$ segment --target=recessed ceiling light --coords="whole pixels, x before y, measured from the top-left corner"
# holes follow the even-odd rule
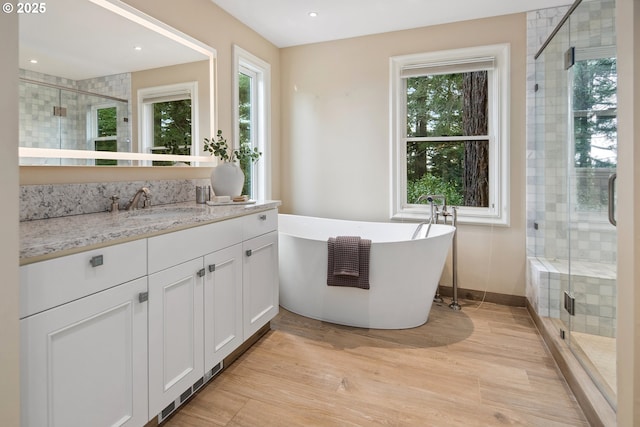
[[[314,11],[310,12],[309,11],[308,15],[313,18],[317,17],[318,15],[318,13]]]
[[[33,64],[37,64],[38,62],[38,60],[36,59],[31,59],[29,62]]]
[[[135,45],[134,50],[139,51],[141,51],[143,49],[142,46],[136,46]]]

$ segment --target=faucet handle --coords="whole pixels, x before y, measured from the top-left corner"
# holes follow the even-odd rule
[[[113,212],[117,212],[119,209],[119,204],[118,199],[119,201],[119,196],[117,195],[113,195],[110,197],[111,201],[111,206],[110,211]]]

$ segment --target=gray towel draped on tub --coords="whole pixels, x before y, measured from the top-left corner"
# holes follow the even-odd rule
[[[327,286],[340,286],[355,287],[365,289],[369,289],[369,260],[370,256],[371,240],[367,239],[362,239],[356,236],[340,236],[328,238],[328,245]]]

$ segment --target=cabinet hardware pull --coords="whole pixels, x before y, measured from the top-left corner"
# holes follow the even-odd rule
[[[247,256],[252,256],[252,250],[250,249],[245,251],[246,255]]]
[[[209,272],[214,272],[216,270],[216,266],[215,264],[211,264],[208,266]]]
[[[261,220],[265,220],[267,219],[267,215],[265,214],[263,214],[259,216],[260,221]]]
[[[198,277],[202,277],[205,276],[206,272],[204,268],[202,269],[200,269],[197,273]]]
[[[98,256],[93,256],[90,260],[90,265],[95,268],[95,267],[103,265],[104,261],[103,260],[103,255],[96,255]]]
[[[138,294],[138,299],[140,303],[148,301],[148,292],[142,292]]]

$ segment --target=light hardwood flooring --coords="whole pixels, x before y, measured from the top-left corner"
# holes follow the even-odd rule
[[[282,309],[271,325],[272,330],[163,424],[168,427],[225,426],[241,427],[300,426],[495,426],[509,425],[532,426],[589,426],[525,308],[518,308],[461,300],[462,311],[454,311],[443,305],[434,304],[429,321],[421,327],[397,331],[351,328],[304,318]]]

